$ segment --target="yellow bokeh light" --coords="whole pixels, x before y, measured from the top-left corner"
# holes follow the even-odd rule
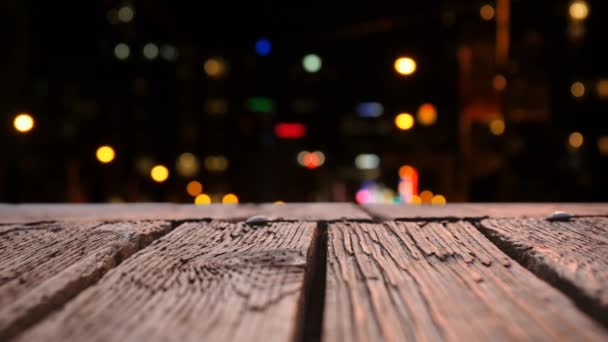
[[[220,77],[224,74],[225,74],[227,68],[226,64],[224,60],[218,57],[212,57],[207,60],[204,64],[204,69],[207,75],[211,77]]]
[[[596,90],[599,97],[603,99],[604,98],[608,97],[608,79],[601,79],[603,80],[599,80],[596,85]]]
[[[220,172],[225,171],[228,167],[229,163],[227,158],[225,156],[221,155],[213,156],[215,155],[210,155],[205,158],[204,163],[206,169],[213,172]]]
[[[434,205],[445,205],[447,202],[446,198],[442,195],[436,195],[432,197],[431,203]]]
[[[409,75],[413,74],[416,70],[417,66],[415,61],[412,58],[408,57],[402,57],[397,59],[394,63],[394,67],[397,72],[402,75]]]
[[[608,154],[608,136],[603,136],[598,139],[598,149],[601,155],[607,156]]]
[[[585,87],[583,83],[578,81],[576,82],[575,82],[571,85],[570,90],[572,95],[577,98],[583,97],[585,94]]]
[[[167,167],[163,165],[156,165],[151,169],[150,174],[151,178],[156,182],[160,183],[165,181],[168,179],[169,175],[169,171]]]
[[[414,125],[414,118],[411,114],[407,113],[399,113],[395,118],[395,124],[399,130],[407,130],[411,129]]]
[[[223,195],[222,202],[224,204],[238,204],[239,202],[239,201],[238,197],[234,194],[229,193],[224,196]]]
[[[584,139],[583,135],[579,132],[574,132],[570,134],[568,138],[568,142],[569,146],[575,149],[579,148],[583,145]]]
[[[433,194],[431,191],[427,190],[420,192],[420,195],[419,195],[423,204],[427,204],[431,203],[432,200],[434,195]]]
[[[199,171],[200,165],[198,158],[192,153],[187,152],[181,154],[178,158],[176,162],[176,169],[179,174],[184,177],[192,177],[196,175]]]
[[[425,126],[429,126],[434,124],[436,122],[437,118],[437,111],[434,105],[433,105],[429,103],[425,103],[420,106],[417,113],[417,119],[420,124]]]
[[[489,127],[490,130],[493,135],[499,136],[503,134],[505,130],[505,122],[501,119],[495,119],[490,122]]]
[[[492,83],[494,89],[498,91],[502,91],[506,88],[507,84],[507,82],[506,78],[502,75],[499,74],[494,77]]]
[[[586,19],[589,14],[589,7],[588,5],[585,1],[579,0],[572,2],[569,7],[568,12],[571,18],[575,20],[582,20]]]
[[[495,11],[494,7],[488,4],[484,4],[480,9],[480,15],[483,20],[489,21],[493,19],[495,15]]]
[[[197,205],[206,205],[211,204],[211,198],[209,195],[205,194],[200,194],[196,196],[194,202]]]
[[[280,200],[273,203],[276,205],[283,205],[286,203],[284,201],[280,201]]]
[[[203,190],[203,186],[200,182],[196,181],[192,181],[188,183],[186,189],[188,194],[194,197],[195,197],[201,194]]]
[[[15,129],[19,132],[24,133],[28,132],[32,130],[34,126],[34,118],[30,115],[25,113],[21,113],[14,118],[13,124]]]
[[[420,205],[422,202],[422,200],[420,196],[415,195],[410,199],[409,204],[418,205]]]
[[[115,157],[115,150],[110,146],[105,145],[99,147],[96,152],[96,156],[99,162],[104,163],[109,163],[113,161]]]

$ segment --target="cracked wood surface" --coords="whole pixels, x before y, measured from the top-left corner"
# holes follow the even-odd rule
[[[425,341],[508,340],[545,340],[598,341],[606,339],[606,331],[599,324],[580,312],[568,298],[513,261],[490,242],[471,224],[462,221],[418,223],[408,222],[387,222],[383,224],[357,223],[333,223],[328,227],[328,264],[323,336],[326,341],[394,341],[417,340]]]
[[[42,318],[68,301],[82,290],[96,281],[122,260],[150,243],[154,239],[171,229],[169,222],[132,222],[106,223],[97,222],[48,222],[25,224],[0,224],[0,340],[5,340]]]
[[[26,222],[52,220],[158,220],[191,220],[212,219],[236,221],[259,215],[268,217],[275,220],[303,220],[307,221],[328,220],[339,220],[343,219],[358,220],[370,219],[369,215],[354,204],[346,203],[289,203],[280,205],[270,204],[249,204],[229,205],[217,204],[197,206],[190,204],[151,203],[141,204],[22,204],[17,205],[9,204],[0,204],[0,222]]]
[[[529,269],[539,276],[563,290],[577,300],[583,307],[600,320],[608,324],[608,218],[602,217],[586,217],[584,218],[574,218],[565,222],[551,222],[540,219],[488,219],[481,221],[480,228],[492,241],[505,250]]]
[[[299,334],[300,309],[308,257],[313,254],[313,235],[317,233],[315,223],[297,222],[271,223],[259,226],[221,222],[192,222],[183,224],[145,249],[132,256],[47,319],[17,337],[17,341],[112,341],[116,340],[139,341],[249,341],[253,340],[282,341],[293,339]]]

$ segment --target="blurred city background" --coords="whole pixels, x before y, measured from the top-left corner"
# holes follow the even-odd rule
[[[343,201],[363,203],[424,203],[510,201],[608,201],[608,147],[608,66],[606,1],[577,0],[415,1],[382,0],[334,4],[324,1],[181,2],[158,0],[125,1],[109,0],[66,2],[31,0],[1,0],[0,5],[0,157],[0,202],[121,202],[166,201],[188,203]]]

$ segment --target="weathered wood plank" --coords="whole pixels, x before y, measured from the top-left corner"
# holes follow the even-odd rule
[[[157,219],[172,220],[207,219],[230,220],[234,221],[247,219],[252,216],[261,215],[276,219],[291,220],[338,220],[346,218],[358,220],[371,218],[362,210],[353,204],[347,203],[290,203],[282,205],[266,204],[257,205],[251,204],[227,205],[218,204],[199,206],[184,204],[175,204],[146,203],[142,204],[28,204],[20,205],[0,204],[0,222],[26,222],[52,220],[76,220],[80,219],[89,220],[152,220]]]
[[[504,254],[468,223],[460,221],[449,223],[428,222],[419,224],[412,222],[387,222],[383,224],[355,223],[333,223],[328,228],[328,261],[327,284],[323,335],[326,341],[397,341],[416,340],[425,341],[510,340],[576,340],[599,341],[608,339],[608,333],[597,323],[578,310],[568,298],[536,277]]]
[[[537,275],[561,289],[577,301],[580,306],[598,319],[608,325],[608,218],[602,217],[588,217],[584,218],[574,218],[566,222],[552,222],[541,219],[489,219],[481,221],[480,227],[483,233],[504,250]]]
[[[307,256],[311,256],[316,225],[312,223],[272,223],[261,226],[249,226],[241,223],[213,222],[209,223],[185,223],[147,248],[128,259],[49,318],[18,337],[17,341],[114,341],[118,340],[133,341],[285,341],[295,337],[298,330],[299,308],[307,265]]]
[[[5,340],[42,318],[50,312],[58,308],[81,291],[95,282],[104,274],[124,259],[156,238],[170,230],[171,226],[168,222],[125,222],[110,224],[98,222],[81,222],[77,223],[57,222],[26,224],[0,225],[0,340]]]
[[[577,216],[599,216],[603,215],[608,216],[608,204],[600,203],[497,203],[490,204],[474,203],[450,203],[444,206],[416,205],[367,205],[363,207],[372,214],[382,219],[391,220],[398,219],[455,218],[459,219],[492,217],[497,218],[514,217],[518,218],[525,217],[536,217],[541,218],[546,217],[556,211],[565,211]]]

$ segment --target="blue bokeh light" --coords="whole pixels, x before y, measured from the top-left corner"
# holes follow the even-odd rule
[[[270,40],[269,40],[265,38],[260,38],[262,39],[257,40],[255,45],[256,53],[260,56],[267,56],[270,54],[272,47]]]

